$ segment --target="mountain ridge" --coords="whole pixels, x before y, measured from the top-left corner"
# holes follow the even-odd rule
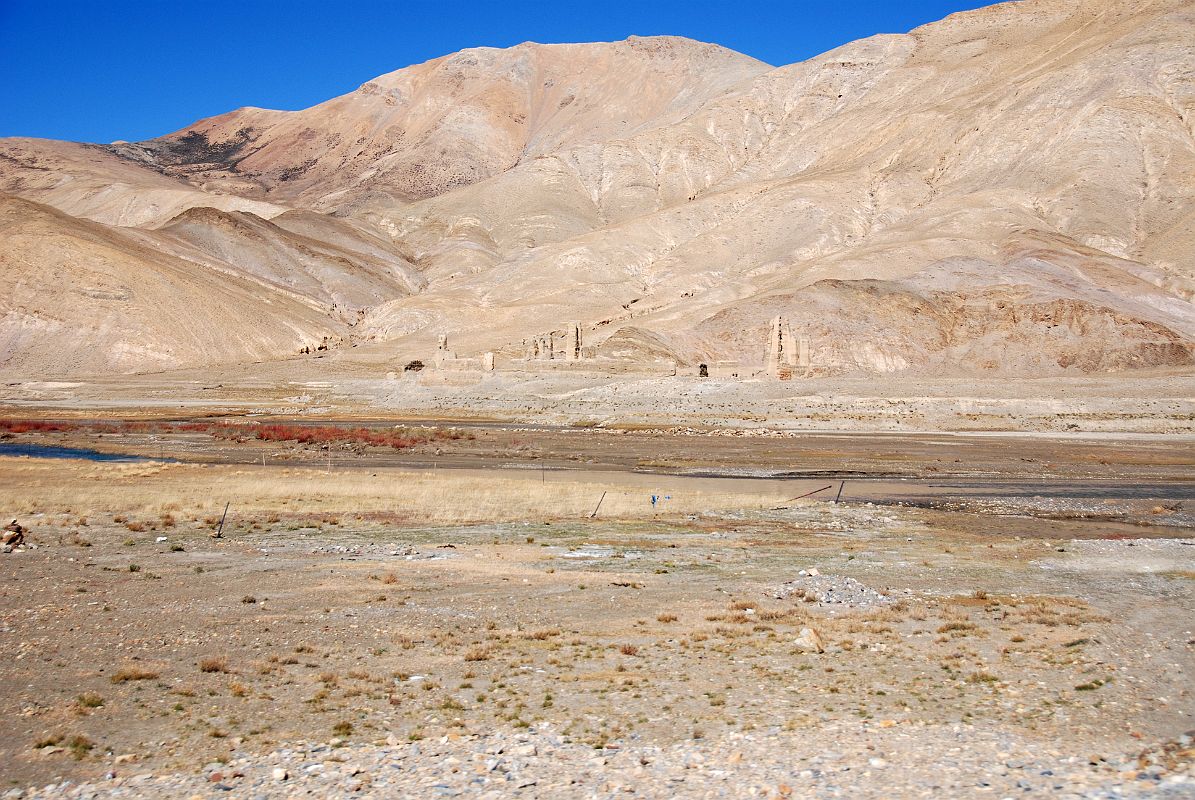
[[[202,121],[160,139],[93,150],[67,144],[0,139],[0,190],[102,223],[144,228],[164,252],[293,291],[325,310],[328,334],[367,353],[423,354],[446,332],[463,352],[520,356],[527,340],[581,320],[594,347],[625,328],[620,351],[672,352],[681,365],[716,359],[757,365],[767,318],[782,313],[810,343],[820,373],[1039,375],[1189,368],[1195,361],[1195,135],[1195,9],[1176,0],[1024,1],[951,15],[905,34],[883,34],[852,42],[805,62],[774,68],[720,47],[672,37],[646,37],[611,43],[474,48],[380,76],[347,94],[297,113],[243,109]]]

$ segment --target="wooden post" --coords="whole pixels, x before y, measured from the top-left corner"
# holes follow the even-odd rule
[[[591,514],[590,518],[595,518],[605,497],[607,493],[604,491],[596,507],[595,506],[595,511]]]
[[[830,484],[790,499],[784,502],[790,502],[808,497],[825,490],[832,488],[832,484]]]
[[[230,503],[230,502],[226,502],[226,506],[223,513],[219,523],[217,531],[214,538],[222,538],[222,532]]]

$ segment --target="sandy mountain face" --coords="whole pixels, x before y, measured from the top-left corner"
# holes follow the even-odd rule
[[[12,223],[0,231],[8,258],[21,264],[7,296],[0,368],[45,373],[147,369],[284,357],[325,336],[399,358],[425,356],[438,334],[448,332],[458,353],[523,354],[523,341],[580,320],[598,353],[621,360],[738,361],[751,371],[761,365],[768,319],[780,313],[809,344],[816,374],[872,373],[1041,375],[1191,367],[1195,352],[1195,10],[1187,2],[1024,1],[958,14],[910,33],[862,39],[804,63],[775,68],[715,46],[669,37],[590,45],[539,45],[469,50],[383,76],[346,95],[298,113],[244,108],[153,141],[104,147],[22,139],[0,140],[0,191],[59,210],[6,200],[9,218],[29,213],[75,248],[68,268]],[[94,261],[128,284],[167,268],[184,270],[188,293],[235,285],[252,308],[220,330],[146,330],[126,322],[73,345],[52,339],[29,307],[62,320],[104,318],[121,301],[129,317],[144,313],[141,292],[124,301],[71,296],[69,304],[35,294],[40,270],[58,269],[66,284],[86,281]],[[60,348],[118,347],[120,360],[64,356]],[[157,336],[205,340],[191,348],[159,346]]]
[[[191,261],[168,254],[157,242],[134,229],[122,229],[72,217],[46,206],[0,194],[0,283],[0,359],[6,371],[21,374],[74,375],[171,368],[185,363],[199,366],[275,358],[303,342],[315,347],[340,333],[317,304],[277,291],[241,275],[201,267]]]
[[[112,148],[114,152],[173,175],[222,190],[284,200],[310,208],[347,212],[365,208],[391,209],[398,204],[434,196],[492,177],[540,156],[582,144],[600,142],[675,123],[727,89],[769,70],[767,65],[723,48],[674,37],[635,38],[623,42],[574,45],[522,45],[506,50],[478,47],[379,77],[349,94],[297,113],[244,109],[199,123],[163,139]]]
[[[419,290],[427,284],[419,272],[386,243],[368,234],[361,234],[337,220],[294,210],[268,221],[249,212],[224,212],[209,208],[191,208],[158,229],[160,248],[199,262],[208,256],[216,269],[221,263],[239,266],[240,271],[273,287],[316,301],[349,323],[372,306]],[[315,217],[319,227],[313,226],[307,216]],[[305,228],[317,236],[304,235]]]

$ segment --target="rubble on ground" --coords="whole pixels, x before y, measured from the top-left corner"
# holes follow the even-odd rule
[[[797,579],[783,584],[771,595],[777,599],[802,598],[808,602],[820,605],[850,608],[868,608],[892,602],[893,598],[887,594],[872,588],[853,578],[842,576],[823,575],[815,568],[799,571]]]

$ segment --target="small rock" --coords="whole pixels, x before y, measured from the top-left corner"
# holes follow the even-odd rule
[[[281,767],[278,767],[273,770],[273,778],[277,781],[285,781],[289,778],[289,774],[287,770]]]
[[[824,646],[820,637],[815,630],[808,628],[802,628],[798,636],[794,641],[794,645],[800,650],[807,652],[824,653]]]

